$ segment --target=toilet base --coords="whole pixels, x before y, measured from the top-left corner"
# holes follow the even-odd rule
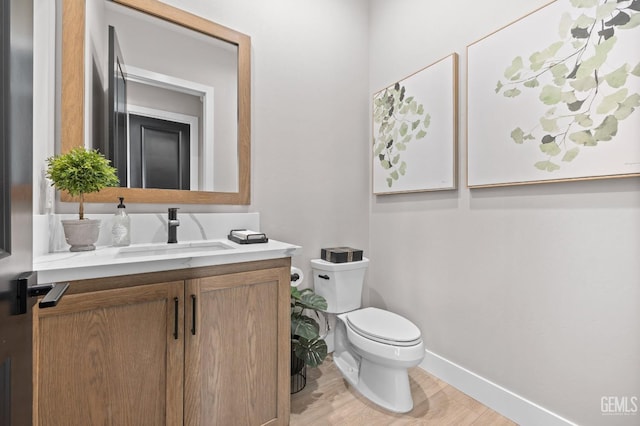
[[[338,354],[334,354],[334,362],[344,377],[355,389],[372,402],[387,410],[397,413],[405,413],[413,410],[413,405],[407,369],[403,368],[396,369],[383,366],[353,355],[350,351],[344,351]]]
[[[408,368],[417,366],[424,357],[424,346],[422,341],[412,346],[391,346],[362,337],[346,325],[346,314],[341,314],[336,317],[333,360],[341,373],[350,385],[366,398],[386,410],[397,413],[405,413],[413,410],[413,401],[410,388],[408,373]]]

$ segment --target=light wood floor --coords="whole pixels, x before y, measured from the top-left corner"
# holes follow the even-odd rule
[[[396,414],[383,410],[363,397],[345,381],[329,357],[320,367],[307,369],[307,385],[303,390],[291,396],[291,426],[334,425],[346,426],[428,425],[453,425],[457,426],[472,425],[502,426],[516,424],[502,416],[444,382],[430,375],[418,367],[409,370],[411,388],[414,401],[414,410],[405,414]]]

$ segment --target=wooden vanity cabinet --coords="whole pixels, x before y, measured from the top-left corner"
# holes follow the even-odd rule
[[[36,352],[34,417],[38,425],[87,424],[114,425],[286,425],[289,421],[289,302],[290,258],[275,260],[73,282],[68,292],[56,307],[37,310],[34,336]],[[156,282],[162,276],[172,281]]]
[[[239,425],[288,424],[289,378],[289,356],[283,356],[283,352],[289,352],[290,339],[289,312],[289,296],[290,270],[266,269],[256,271],[202,278],[186,282],[187,305],[186,310],[187,325],[185,351],[185,425]]]
[[[57,307],[38,310],[37,335],[37,418],[40,425],[84,424],[107,425],[123,424],[138,425],[178,424],[182,414],[179,409],[182,393],[183,340],[173,338],[175,315],[175,299],[184,297],[184,282],[180,281],[85,293],[65,295]]]

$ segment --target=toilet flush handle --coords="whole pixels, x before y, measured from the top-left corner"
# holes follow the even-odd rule
[[[328,280],[331,278],[327,275],[318,275],[318,277],[322,279]]]

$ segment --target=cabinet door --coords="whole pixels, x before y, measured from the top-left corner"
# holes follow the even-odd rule
[[[38,312],[37,367],[38,404],[39,425],[182,425],[182,418],[184,335],[183,312],[184,282],[180,281],[65,296],[56,307],[43,309]]]
[[[289,363],[290,353],[289,296],[290,268],[273,268],[186,281],[185,404],[185,425],[287,425],[289,420]]]

